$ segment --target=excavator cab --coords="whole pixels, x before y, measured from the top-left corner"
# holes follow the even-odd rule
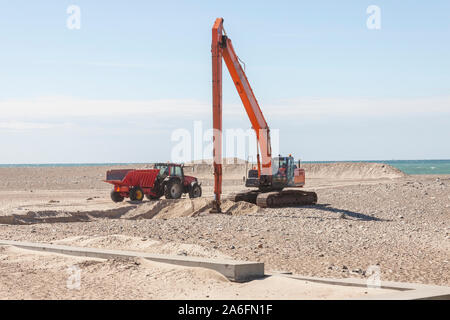
[[[294,181],[294,175],[295,165],[294,158],[291,156],[287,157],[283,157],[279,156],[272,159],[272,188],[280,190],[290,185],[293,185]]]
[[[271,185],[269,186],[265,185],[264,187],[269,187],[273,190],[280,190],[286,187],[290,186],[294,186],[295,183],[294,174],[297,168],[295,164],[294,158],[292,156],[284,157],[280,156],[278,157],[272,158],[272,170]],[[245,183],[246,187],[263,187],[260,183],[260,179],[258,176],[258,169],[252,169],[248,171],[248,176]]]

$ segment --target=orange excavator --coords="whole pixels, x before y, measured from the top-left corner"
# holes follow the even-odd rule
[[[261,110],[230,39],[228,37],[223,26],[224,18],[217,18],[212,29],[212,49],[213,107],[213,134],[214,198],[212,212],[221,212],[220,208],[222,188],[222,58],[223,58],[243,104],[257,138],[258,143],[257,150],[257,168],[248,171],[245,186],[257,188],[250,191],[241,192],[231,195],[230,199],[234,201],[245,201],[254,203],[261,207],[275,207],[293,205],[305,205],[317,203],[317,193],[293,189],[282,190],[287,187],[299,188],[305,185],[305,171],[300,168],[300,162],[295,162],[293,156],[272,158],[272,154],[270,138],[270,129]],[[261,158],[259,152],[261,150]]]

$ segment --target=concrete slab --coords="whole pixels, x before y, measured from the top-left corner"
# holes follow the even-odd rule
[[[355,278],[340,279],[311,277],[289,274],[289,272],[283,272],[277,271],[264,273],[264,263],[218,259],[210,259],[195,257],[153,254],[133,251],[112,250],[80,247],[6,240],[0,240],[0,245],[8,245],[31,250],[49,252],[77,256],[108,259],[115,258],[142,258],[154,261],[182,266],[206,268],[214,270],[222,274],[232,281],[241,282],[274,275],[305,281],[320,283],[338,287],[347,286],[358,288],[367,286],[366,280]],[[370,297],[361,297],[360,299],[407,300],[426,299],[439,299],[450,300],[450,287],[387,281],[381,281],[380,289],[389,289],[390,292]]]
[[[384,300],[450,300],[450,287],[444,286],[429,285],[413,283],[386,281],[381,281],[380,289],[389,289],[394,291],[389,293],[370,298],[362,297],[363,300],[371,299]],[[342,279],[324,278],[282,274],[277,272],[269,273],[271,272],[265,274],[268,275],[276,274],[295,279],[340,286],[366,287],[368,282],[364,279],[352,278]]]
[[[113,258],[143,258],[153,261],[183,266],[205,268],[214,270],[222,274],[229,279],[233,281],[240,282],[256,279],[264,276],[264,263],[219,259],[210,259],[198,257],[194,257],[171,255],[152,254],[132,251],[114,250],[80,247],[28,242],[5,240],[0,240],[0,245],[8,245],[30,250],[50,252],[75,256],[110,259]]]

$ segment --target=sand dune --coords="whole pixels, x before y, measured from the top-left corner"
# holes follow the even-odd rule
[[[305,169],[307,178],[316,179],[359,179],[363,180],[372,179],[389,179],[405,177],[405,173],[389,165],[380,163],[354,162],[334,162],[332,163],[302,163],[301,167]],[[223,167],[224,179],[241,179],[245,174],[246,170],[250,169],[253,165],[240,161],[235,164],[228,164],[224,162]],[[208,179],[212,179],[213,169],[211,164],[204,163],[200,164],[195,163],[187,165],[186,170],[190,174],[195,174],[199,177]]]
[[[128,168],[148,168],[152,164],[138,164],[136,165],[104,166],[76,167],[37,167],[15,168],[0,168],[0,190],[32,191],[37,190],[69,190],[92,189],[109,189],[110,185],[104,182],[106,171],[111,169]],[[403,172],[389,165],[376,163],[367,163],[340,162],[336,163],[306,163],[301,165],[306,171],[307,179],[359,179],[363,180],[378,179],[390,179],[406,176]],[[242,186],[245,173],[251,166],[241,160],[234,164],[223,163],[224,185],[237,186]],[[213,172],[212,164],[204,163],[186,164],[185,174],[198,177],[205,186],[212,186]]]
[[[407,175],[399,170],[389,165],[380,163],[350,162],[338,162],[336,163],[310,163],[302,164],[302,166],[305,170],[308,178],[317,179],[359,179],[363,180],[372,179],[391,179],[404,177]]]

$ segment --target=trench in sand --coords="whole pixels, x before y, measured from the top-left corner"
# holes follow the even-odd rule
[[[130,202],[117,208],[104,210],[76,211],[55,210],[29,211],[25,214],[16,214],[0,216],[0,224],[21,225],[44,223],[59,223],[82,222],[88,222],[97,219],[126,219],[130,220],[149,219],[167,219],[181,217],[191,217],[208,212],[212,205],[210,198],[199,198],[197,199],[181,199],[173,200],[163,199],[155,201],[147,201],[140,203],[136,203]],[[233,202],[229,200],[225,200],[222,204],[223,213],[232,215],[257,213],[259,209],[256,205],[244,202]]]

